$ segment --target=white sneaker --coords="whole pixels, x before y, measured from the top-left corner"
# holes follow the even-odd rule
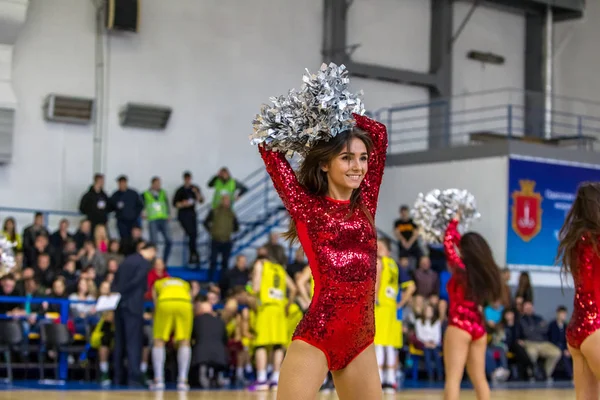
[[[165,386],[164,382],[156,382],[151,385],[151,390],[158,391],[163,391],[165,390]]]
[[[177,391],[185,392],[189,391],[189,387],[188,383],[184,382],[178,382],[177,387]]]

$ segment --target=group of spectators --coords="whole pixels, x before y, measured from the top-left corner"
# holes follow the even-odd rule
[[[119,189],[109,198],[103,191],[104,177],[98,174],[89,190],[81,199],[81,211],[86,215],[75,232],[71,232],[68,219],[60,220],[57,230],[51,233],[45,225],[42,213],[35,214],[33,222],[19,235],[14,218],[5,218],[2,229],[3,235],[16,243],[17,269],[1,280],[0,295],[81,300],[94,300],[101,294],[109,293],[115,275],[123,258],[138,251],[142,242],[141,218],[147,218],[150,241],[156,241],[159,234],[163,234],[164,248],[163,258],[155,261],[148,277],[148,289],[156,280],[169,275],[164,265],[170,253],[170,236],[168,225],[171,204],[178,208],[178,220],[186,230],[186,218],[196,219],[195,205],[204,201],[201,190],[191,183],[191,175],[185,172],[183,182],[170,203],[158,177],[152,178],[150,188],[141,195],[128,187],[126,176],[118,177]],[[504,298],[493,304],[487,304],[483,310],[488,330],[489,343],[486,363],[490,379],[499,381],[509,379],[552,379],[559,363],[565,376],[572,377],[571,359],[565,342],[566,308],[561,306],[550,324],[534,312],[532,288],[528,273],[522,272],[514,295],[508,285],[511,274],[506,268],[502,273],[505,280]],[[400,355],[406,366],[421,360],[414,355],[424,354],[425,367],[429,380],[442,380],[444,375],[440,354],[447,319],[448,297],[445,288],[450,276],[442,249],[424,245],[420,239],[417,227],[410,218],[409,207],[401,206],[399,219],[394,223],[398,264],[415,283],[410,290],[410,299],[403,311],[404,348]],[[222,257],[223,266],[227,266],[232,243],[231,236],[239,224],[231,208],[232,202],[247,190],[224,169],[208,183],[216,189],[211,209],[203,224],[212,235],[211,270],[208,281],[214,281],[218,254]],[[196,316],[208,314],[227,324],[238,312],[231,305],[224,314],[213,309],[216,305],[240,300],[240,291],[250,280],[251,266],[244,255],[238,255],[232,267],[223,271],[219,281],[204,285],[199,282],[191,282],[196,302]],[[268,241],[262,248],[270,259],[284,266],[291,278],[302,286],[307,264],[303,252],[299,250],[291,261],[277,233],[271,233]],[[29,330],[34,333],[41,316],[61,312],[57,305],[45,303],[0,303],[0,313],[27,321]],[[71,331],[83,335],[90,334],[99,320],[91,304],[72,304],[70,308]],[[236,357],[229,359],[239,382],[252,370],[250,361]],[[115,212],[120,240],[110,238],[106,226],[109,212]],[[200,376],[213,386],[217,384],[215,375],[205,368]],[[107,356],[101,356],[102,375],[107,373]],[[142,373],[147,371],[147,352],[143,352]],[[190,261],[197,261],[197,254],[190,250]],[[223,360],[230,353],[224,345]],[[145,298],[151,300],[150,288]],[[186,232],[193,234],[189,223]]]
[[[149,240],[154,243],[163,242],[163,261],[168,264],[172,246],[172,237],[169,222],[172,215],[171,209],[176,208],[176,217],[188,240],[188,265],[200,265],[200,256],[198,250],[198,222],[197,205],[204,203],[205,198],[200,187],[192,182],[192,174],[187,170],[183,175],[183,184],[178,188],[170,201],[168,193],[162,188],[160,176],[151,177],[149,188],[141,193],[129,187],[127,177],[122,175],[117,178],[118,188],[110,197],[104,190],[104,177],[101,173],[94,176],[94,181],[87,192],[83,194],[80,202],[79,211],[87,217],[93,231],[98,226],[107,226],[109,215],[113,212],[117,223],[118,234],[121,239],[130,237],[133,229],[140,229],[142,219],[146,219],[148,226]],[[218,265],[228,266],[233,244],[233,234],[239,230],[239,224],[232,204],[248,190],[243,184],[233,178],[225,166],[206,185],[214,191],[210,210],[202,223],[211,238],[209,280],[215,280]]]

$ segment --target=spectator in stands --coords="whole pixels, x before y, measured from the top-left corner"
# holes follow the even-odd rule
[[[89,293],[93,296],[97,296],[97,289],[98,285],[97,281],[101,283],[101,279],[99,279],[93,266],[90,265],[82,270],[80,274],[80,278],[87,280]]]
[[[413,272],[416,288],[416,296],[420,296],[426,298],[428,298],[433,295],[439,296],[439,277],[437,273],[431,269],[431,264],[428,257],[422,257],[419,263],[419,267]]]
[[[521,272],[519,279],[517,288],[515,294],[515,301],[518,305],[527,302],[533,303],[533,290],[530,279],[530,276],[528,272]]]
[[[83,269],[84,269],[90,266],[94,268],[97,276],[102,277],[106,274],[106,260],[104,256],[96,247],[94,242],[88,239],[84,244],[84,252],[80,260],[81,265]]]
[[[119,262],[114,258],[109,258],[107,264],[107,272],[105,278],[104,276],[104,281],[107,281],[112,284],[113,280],[114,282],[114,277],[118,270],[119,266]],[[101,285],[103,281],[101,281],[103,280],[99,281],[97,286]]]
[[[47,297],[58,300],[61,299],[68,299],[68,291],[65,280],[61,275],[55,278],[52,284],[51,291]],[[55,303],[42,303],[42,306],[45,312],[52,313],[61,313],[61,304]]]
[[[170,254],[172,243],[169,226],[170,212],[168,197],[166,191],[161,188],[161,182],[159,177],[153,177],[151,180],[151,185],[149,189],[144,192],[142,198],[144,205],[144,213],[148,223],[150,241],[154,243],[158,243],[160,233],[164,241],[164,248],[163,257],[164,263],[168,265],[168,259]]]
[[[236,257],[234,268],[224,271],[222,277],[220,286],[221,292],[228,296],[230,290],[238,286],[245,287],[250,280],[250,276],[247,264],[247,257],[241,254]]]
[[[503,285],[503,295],[501,301],[503,308],[508,308],[512,306],[512,299],[511,290],[509,284],[511,276],[511,272],[508,268],[504,268],[502,271]]]
[[[200,366],[200,378],[201,386],[205,388],[212,386],[218,386],[215,379],[212,385],[208,378],[207,370],[210,368],[217,372],[224,369],[227,364],[226,354],[227,335],[224,321],[213,311],[213,307],[205,295],[200,295],[194,307],[196,315],[194,319],[192,338],[194,345],[192,349],[192,361],[191,365],[195,367]],[[212,375],[216,378],[216,373]]]
[[[229,267],[229,260],[233,244],[233,234],[239,230],[239,224],[236,215],[232,209],[231,205],[231,201],[228,195],[220,195],[221,204],[217,207],[210,210],[204,222],[204,226],[211,236],[210,268],[208,278],[209,281],[214,281],[217,269],[218,258],[221,257],[221,270],[226,271]]]
[[[523,345],[527,352],[532,362],[536,362],[540,357],[545,359],[545,375],[548,380],[552,379],[553,372],[559,360],[561,359],[562,353],[558,347],[548,341],[548,325],[541,316],[535,314],[532,301],[524,301],[523,306],[523,314],[520,318],[520,325],[522,333]]]
[[[486,374],[491,376],[492,380],[503,382],[507,380],[510,375],[510,372],[508,368],[506,336],[506,332],[500,322],[490,328],[488,334],[491,337],[486,350]]]
[[[196,209],[195,208],[197,203],[203,203],[204,199],[198,186],[192,184],[192,174],[187,170],[183,175],[184,183],[176,192],[173,200],[173,204],[178,210],[178,219],[189,240],[188,244],[189,248],[189,264],[199,264],[200,260],[197,250],[197,225],[198,225]]]
[[[21,234],[17,233],[16,223],[14,217],[7,217],[4,221],[3,226],[2,235],[6,237],[10,242],[16,243],[15,251],[21,252],[23,248],[22,238]]]
[[[504,308],[500,300],[488,305],[484,308],[484,313],[486,325],[491,331],[495,330],[496,326],[501,322]]]
[[[24,230],[23,235],[23,248],[24,252],[26,252],[33,248],[36,240],[37,236],[42,235],[49,236],[49,233],[44,224],[43,214],[40,212],[36,212],[34,216],[34,220],[32,225],[27,226]]]
[[[196,280],[191,280],[193,281],[190,281],[191,290],[192,294],[192,298],[195,299],[198,295],[200,293],[201,289],[200,283]]]
[[[68,232],[69,226],[69,221],[66,219],[61,219],[58,230],[53,233],[49,238],[49,242],[52,247],[59,253],[61,253],[65,243],[67,240],[72,238],[72,235]]]
[[[77,282],[78,278],[77,279],[76,263],[74,260],[70,259],[65,262],[65,263],[59,277],[62,277],[64,280],[65,288],[69,293],[74,292],[77,286]]]
[[[25,249],[24,254],[24,266],[35,266],[38,258],[38,255],[42,253],[48,253],[51,257],[51,263],[54,264],[54,249],[49,245],[49,241],[48,236],[44,234],[41,234],[34,238],[33,246]]]
[[[120,250],[120,243],[119,241],[115,239],[111,239],[109,242],[108,247],[108,251],[106,255],[109,258],[115,259],[119,262],[122,261],[123,257]]]
[[[123,256],[127,256],[136,253],[139,245],[143,242],[142,233],[142,229],[138,226],[134,226],[132,229],[131,236],[127,238],[122,239],[119,245],[120,252]]]
[[[35,263],[36,278],[44,290],[50,289],[55,278],[57,274],[55,270],[51,265],[51,261],[50,256],[47,252],[38,254],[36,265]]]
[[[285,268],[288,263],[288,259],[285,248],[278,242],[280,238],[279,234],[275,232],[271,232],[269,236],[269,240],[263,247],[266,249],[268,258],[274,262],[284,267]]]
[[[122,375],[122,362],[126,355],[128,362],[128,385],[140,385],[145,386],[140,369],[142,358],[144,307],[144,296],[147,289],[147,276],[151,266],[151,262],[156,256],[156,245],[147,243],[143,245],[140,251],[126,257],[120,266],[115,276],[112,286],[112,291],[121,294],[121,298],[115,313],[115,345],[113,355],[115,384],[119,385]]]
[[[156,281],[163,278],[170,276],[167,271],[163,260],[157,257],[152,264],[152,268],[149,272],[147,278],[147,291],[145,295],[145,300],[153,300],[152,294],[153,286]]]
[[[402,205],[400,208],[400,218],[394,222],[394,233],[396,238],[399,242],[399,257],[412,257],[417,261],[419,261],[423,255],[418,243],[419,234],[418,227],[410,217],[410,208],[406,205]]]
[[[95,226],[94,231],[94,239],[95,245],[97,250],[104,254],[108,252],[108,247],[109,241],[107,229],[105,225],[100,224]]]
[[[305,254],[301,246],[295,251],[295,256],[293,262],[286,266],[288,275],[297,282],[298,277],[302,272],[307,265]]]
[[[8,274],[3,277],[0,281],[0,296],[10,296],[15,297],[22,296],[22,293],[19,289],[16,284],[16,280],[12,274]],[[18,302],[13,303],[5,302],[0,302],[0,314],[5,314],[9,316],[21,314],[23,313],[22,303]]]
[[[562,354],[561,359],[566,373],[571,380],[573,377],[573,368],[571,355],[568,349],[566,339],[567,311],[567,307],[560,305],[556,311],[556,319],[549,324],[548,331],[548,337],[549,341],[561,350]]]
[[[23,280],[23,284],[24,288],[23,294],[28,300],[32,298],[42,298],[47,296],[47,294],[51,292],[46,293],[35,278],[28,278]],[[36,315],[43,313],[42,303],[34,303],[30,301],[26,301],[24,305],[24,311],[27,316],[33,316],[30,320],[31,324],[35,323]]]
[[[231,199],[231,207],[233,207],[233,203],[248,190],[243,184],[231,177],[229,170],[225,166],[219,170],[219,171],[208,183],[208,188],[214,188],[214,192],[212,202],[212,209],[217,208],[221,203],[221,198],[226,195]]]
[[[112,195],[110,198],[111,209],[115,211],[116,220],[120,238],[122,239],[130,237],[133,226],[139,225],[141,213],[144,207],[141,197],[137,191],[128,187],[128,178],[124,175],[122,175],[117,178],[118,188]]]
[[[87,280],[80,278],[77,283],[76,291],[69,296],[69,300],[74,301],[91,301],[95,300],[95,297],[91,295],[89,289]],[[94,304],[76,303],[72,303],[70,306],[70,310],[73,317],[81,318],[85,318],[89,316],[93,313],[94,309]]]
[[[55,260],[56,258],[56,267],[64,266],[65,263],[69,260],[73,260],[77,261],[79,259],[80,255],[77,250],[75,240],[69,237],[64,243],[63,248],[62,246],[62,251],[56,251]],[[83,254],[83,252],[80,253]]]
[[[515,318],[515,313],[513,309],[505,309],[502,318],[502,325],[504,328],[505,336],[505,340],[508,350],[514,355],[519,373],[520,376],[528,378],[533,377],[534,370],[534,366],[527,352],[524,347],[524,342],[522,339],[523,336],[521,326]]]
[[[93,238],[92,232],[91,223],[88,219],[84,219],[80,221],[79,228],[75,234],[74,239],[78,250],[82,249],[85,241],[88,240],[92,240]]]
[[[415,327],[415,335],[417,340],[422,344],[423,348],[428,377],[430,381],[435,381],[434,371],[432,367],[432,361],[435,365],[435,370],[439,381],[443,380],[443,368],[440,354],[441,350],[442,329],[441,322],[437,316],[437,312],[431,304],[427,304],[422,315],[416,320]]]
[[[94,232],[95,226],[101,224],[106,225],[108,218],[108,214],[112,211],[108,196],[103,190],[104,184],[104,175],[100,174],[94,174],[94,183],[82,197],[80,201],[79,211],[85,215],[91,224],[90,232]]]

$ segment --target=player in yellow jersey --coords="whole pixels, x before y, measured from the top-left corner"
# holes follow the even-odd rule
[[[288,329],[286,316],[289,306],[294,301],[296,294],[296,287],[293,281],[282,266],[271,261],[267,258],[259,256],[253,267],[252,276],[252,288],[257,297],[258,301],[256,312],[256,336],[254,342],[254,346],[257,375],[256,390],[266,390],[270,387],[275,389],[278,382],[280,368],[284,354],[284,347],[288,341]],[[267,350],[273,351],[273,372],[270,378],[270,382],[267,381]]]
[[[405,272],[400,270],[397,264],[390,255],[390,241],[382,237],[377,244],[378,250],[375,319],[376,331],[374,341],[383,390],[387,393],[395,393],[397,386],[396,378],[397,356],[397,350],[402,347],[403,338],[401,318],[398,318],[398,310],[401,310],[415,290],[414,282],[406,276]],[[404,290],[403,295],[398,302],[400,289]]]
[[[184,391],[189,389],[187,381],[191,357],[190,341],[193,327],[193,312],[191,288],[188,282],[178,278],[167,277],[156,281],[153,287],[153,298],[155,306],[155,312],[153,332],[154,340],[152,355],[155,379],[154,390],[164,390],[165,342],[169,341],[172,335],[178,346],[178,379],[177,390]]]

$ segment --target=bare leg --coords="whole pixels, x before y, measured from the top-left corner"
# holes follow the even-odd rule
[[[589,366],[581,351],[574,349],[569,346],[569,350],[571,354],[573,362],[573,372],[576,397],[576,400],[597,400],[600,394],[598,380]]]
[[[311,345],[300,340],[296,340],[291,343],[288,349],[281,367],[277,396],[277,400],[314,400],[323,382],[328,370],[327,360],[322,351]],[[377,367],[375,362],[375,371],[377,371]]]
[[[375,346],[371,345],[355,358],[348,366],[341,370],[332,372],[333,377],[336,389],[340,400],[361,400],[365,399],[374,400],[382,399],[382,389],[377,360],[375,350]]]
[[[444,354],[444,364],[446,375],[444,394],[444,400],[459,400],[461,380],[462,380],[471,342],[471,336],[466,332],[454,326],[449,326],[446,331],[444,338],[444,344],[443,348]]]
[[[482,337],[471,342],[468,355],[467,364],[467,371],[470,379],[475,389],[477,400],[490,400],[490,389],[486,378],[485,367],[485,358],[487,343],[487,334]]]

